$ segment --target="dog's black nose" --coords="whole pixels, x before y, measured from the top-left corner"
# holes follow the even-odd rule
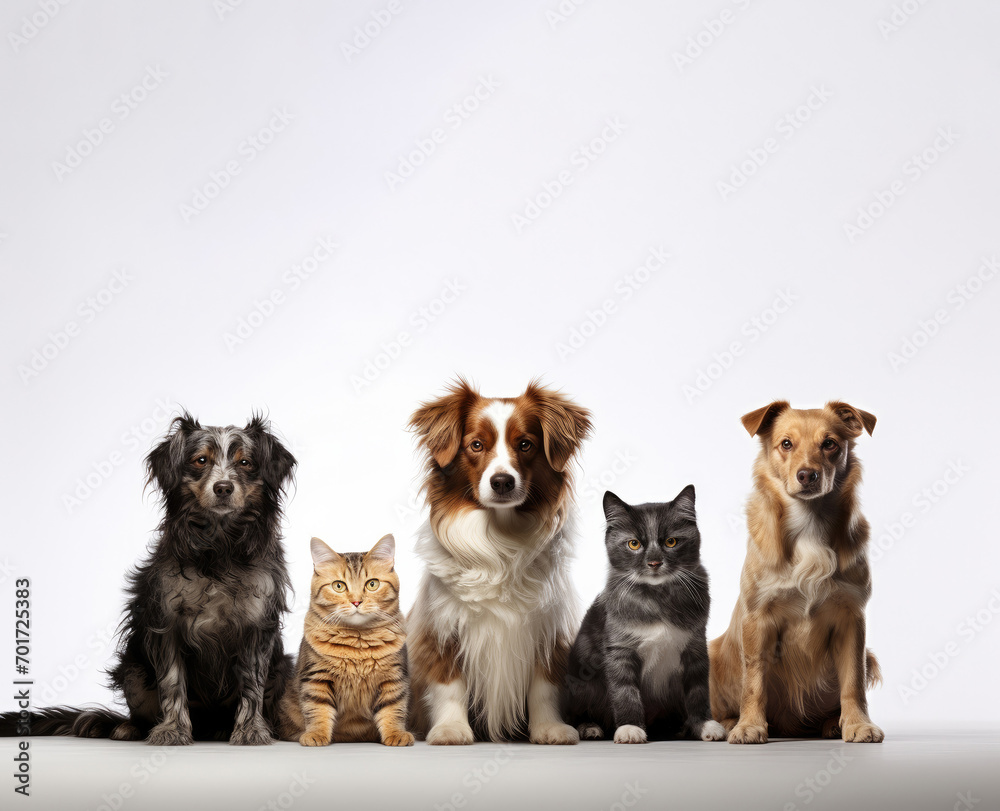
[[[796,477],[798,482],[802,485],[813,484],[818,478],[818,471],[804,468],[799,470]]]
[[[504,473],[498,473],[491,476],[490,483],[492,489],[497,493],[501,495],[507,494],[514,489],[515,481],[512,475]]]
[[[219,481],[214,484],[213,489],[216,496],[225,497],[232,495],[234,487],[231,481]]]
[[[663,563],[660,561],[649,561],[647,565],[653,569],[657,569]]]

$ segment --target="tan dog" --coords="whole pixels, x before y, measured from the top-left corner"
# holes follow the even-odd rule
[[[769,725],[774,736],[842,736],[845,742],[882,742],[884,734],[868,717],[865,690],[882,679],[877,661],[865,645],[865,608],[871,589],[867,550],[870,526],[860,511],[856,494],[862,470],[853,452],[855,438],[874,429],[876,417],[842,402],[831,402],[821,409],[797,410],[781,400],[741,417],[747,431],[761,438],[761,450],[754,467],[754,490],[748,502],[748,549],[741,577],[741,591],[728,630],[709,645],[712,716],[729,730],[729,743],[766,743]]]

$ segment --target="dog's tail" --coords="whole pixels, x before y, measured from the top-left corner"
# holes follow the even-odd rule
[[[880,666],[877,659],[870,649],[866,649],[866,683],[867,689],[872,689],[884,682]]]
[[[9,712],[0,714],[0,737],[29,736],[74,736],[92,738],[107,738],[118,725],[128,720],[124,715],[102,707],[84,709],[63,706],[42,709],[29,712]]]

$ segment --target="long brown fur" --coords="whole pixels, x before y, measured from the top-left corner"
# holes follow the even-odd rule
[[[314,566],[310,606],[307,613],[295,680],[290,681],[281,706],[281,737],[286,740],[297,741],[306,746],[324,746],[334,742],[380,742],[389,746],[411,746],[415,738],[406,729],[409,696],[404,621],[398,602],[399,580],[393,566],[394,546],[392,535],[383,537],[370,552],[338,554],[317,538],[312,539]],[[377,582],[377,588],[366,587]]]
[[[885,735],[869,718],[865,690],[882,680],[877,660],[865,647],[865,606],[872,592],[867,552],[869,525],[860,510],[857,493],[862,470],[853,452],[855,438],[874,429],[875,416],[841,402],[830,402],[823,409],[798,410],[781,400],[742,417],[746,431],[761,438],[761,450],[754,466],[754,488],[747,507],[749,538],[738,600],[728,630],[709,644],[712,715],[728,729],[730,743],[765,743],[770,735],[842,737],[846,742],[880,742]]]

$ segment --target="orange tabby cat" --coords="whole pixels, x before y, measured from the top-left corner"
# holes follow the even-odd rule
[[[336,742],[379,742],[391,746],[412,746],[415,737],[405,729],[409,698],[404,621],[398,602],[399,579],[394,570],[395,541],[392,535],[386,535],[369,552],[339,554],[318,538],[311,539],[314,573],[295,679],[291,680],[282,701],[281,737],[308,746],[323,746]]]

